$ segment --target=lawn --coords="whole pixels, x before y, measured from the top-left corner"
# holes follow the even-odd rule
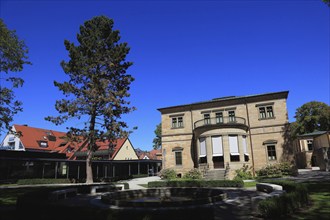
[[[312,183],[308,183],[308,187],[310,194],[311,201],[311,205],[308,207],[301,210],[290,217],[289,220],[298,219],[315,219],[322,220],[329,219],[330,213],[330,182],[316,182]]]

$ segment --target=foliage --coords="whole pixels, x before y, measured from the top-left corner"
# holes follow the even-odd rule
[[[195,180],[196,179],[202,179],[202,173],[198,170],[200,169],[195,168],[193,169],[192,169],[186,173],[185,174],[183,177],[185,179]]]
[[[244,185],[243,181],[239,180],[196,180],[178,179],[178,180],[158,181],[153,181],[148,183],[148,188],[161,187],[240,187],[240,189]]]
[[[161,126],[162,127],[161,123],[157,125],[155,130],[154,132],[156,136],[153,140],[153,148],[156,149],[160,149],[162,144],[161,138],[162,132]]]
[[[18,185],[27,185],[44,184],[57,184],[66,183],[70,183],[72,182],[68,179],[41,179],[36,178],[32,179],[19,179],[17,182]]]
[[[330,7],[330,0],[322,0],[322,1]]]
[[[297,172],[297,170],[295,166],[287,162],[282,162],[284,163],[279,163],[271,165],[267,165],[267,166],[261,169],[256,171],[257,177],[260,178],[272,178],[286,176],[288,175],[295,176]]]
[[[27,59],[28,50],[24,42],[17,37],[15,30],[9,30],[2,19],[0,19],[0,73],[4,72],[6,75],[10,72],[18,72],[22,71],[25,64],[31,64]],[[13,120],[14,115],[21,111],[22,111],[22,103],[14,98],[15,97],[13,89],[23,86],[24,81],[22,78],[14,76],[6,77],[1,74],[0,81],[0,132],[4,129],[10,130],[10,124]]]
[[[302,105],[301,107],[297,108],[296,112],[294,117],[296,118],[296,122],[291,125],[292,133],[293,137],[294,136],[302,134],[309,133],[316,131],[326,131],[330,130],[330,106],[329,106],[325,103],[316,101],[312,101]]]
[[[242,180],[253,179],[253,176],[251,170],[251,166],[249,169],[249,166],[245,164],[244,164],[242,168],[235,170],[236,176],[235,174],[234,180]]]
[[[95,144],[97,140],[109,140],[109,150],[113,149],[115,141],[119,138],[128,136],[129,132],[125,130],[129,127],[125,122],[121,120],[122,115],[129,113],[136,109],[130,106],[130,102],[126,100],[130,95],[129,91],[131,82],[135,79],[126,71],[133,63],[125,61],[127,55],[130,49],[126,43],[120,43],[120,36],[118,30],[113,30],[114,21],[104,16],[99,16],[87,21],[80,28],[80,33],[77,34],[78,45],[65,40],[64,44],[69,53],[70,61],[61,61],[61,65],[64,71],[69,77],[69,81],[62,83],[55,81],[54,84],[65,95],[66,99],[57,100],[55,106],[60,115],[56,117],[50,116],[45,119],[57,125],[65,123],[69,119],[73,118],[84,121],[84,127],[71,127],[67,135],[68,140],[76,140],[82,137],[87,141],[88,145],[86,174],[88,183],[93,182],[91,164],[92,152],[96,150],[97,146]]]
[[[270,219],[276,219],[289,214],[293,213],[300,208],[306,206],[309,202],[308,190],[306,185],[292,182],[290,181],[268,181],[268,182],[280,185],[282,185],[283,189],[287,192],[277,197],[278,196],[268,198],[262,201],[258,205],[258,209],[263,218]]]
[[[163,179],[169,180],[174,179],[177,177],[176,171],[172,169],[162,169],[160,172],[160,177]]]

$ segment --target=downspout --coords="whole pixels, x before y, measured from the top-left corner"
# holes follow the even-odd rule
[[[195,141],[194,126],[192,111],[192,107],[190,104],[190,110],[191,120],[192,136],[192,145],[193,149],[192,149],[194,156],[193,154],[194,162],[193,160],[195,168],[198,168],[198,161],[196,153],[195,145]]]
[[[255,176],[254,158],[253,149],[252,139],[251,134],[250,126],[249,113],[247,105],[247,101],[245,98],[245,103],[247,115],[248,130],[250,142],[251,148],[251,154],[252,164],[252,168],[253,176]]]

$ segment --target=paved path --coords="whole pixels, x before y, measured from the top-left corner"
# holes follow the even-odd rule
[[[147,189],[139,184],[148,184],[148,182],[155,181],[161,181],[161,178],[157,176],[149,176],[151,177],[138,178],[122,181],[123,182],[127,182],[129,184],[129,188],[130,190],[133,189],[131,190],[138,189]]]

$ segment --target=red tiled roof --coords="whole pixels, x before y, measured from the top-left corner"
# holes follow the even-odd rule
[[[67,134],[64,132],[54,131],[45,129],[37,128],[21,125],[14,125],[15,128],[17,132],[21,132],[22,136],[21,135],[20,139],[26,149],[31,149],[45,151],[54,151],[57,146],[59,146],[59,143],[63,142],[63,139],[60,138],[63,137]],[[39,143],[37,143],[41,141],[44,141],[48,143],[48,147],[41,147]],[[57,140],[51,140],[50,136],[54,136]]]
[[[20,139],[25,149],[30,150],[36,150],[41,151],[52,152],[65,153],[68,159],[72,159],[75,150],[79,149],[79,148],[83,143],[66,142],[63,138],[67,134],[64,132],[57,131],[39,128],[32,127],[23,125],[14,125],[16,131],[21,133]],[[48,147],[42,147],[39,143],[41,141],[47,143]],[[68,147],[72,148],[72,152],[67,152]]]
[[[128,138],[120,138],[122,139],[118,139],[114,142],[112,143],[115,145],[114,148],[114,153],[112,155],[111,159],[113,159],[116,155],[127,139]],[[109,140],[104,140],[106,141],[97,141],[96,144],[98,148],[97,150],[108,150],[109,148],[110,143]],[[87,145],[83,147],[84,148],[80,150],[82,151],[87,151],[87,147],[88,147]]]

